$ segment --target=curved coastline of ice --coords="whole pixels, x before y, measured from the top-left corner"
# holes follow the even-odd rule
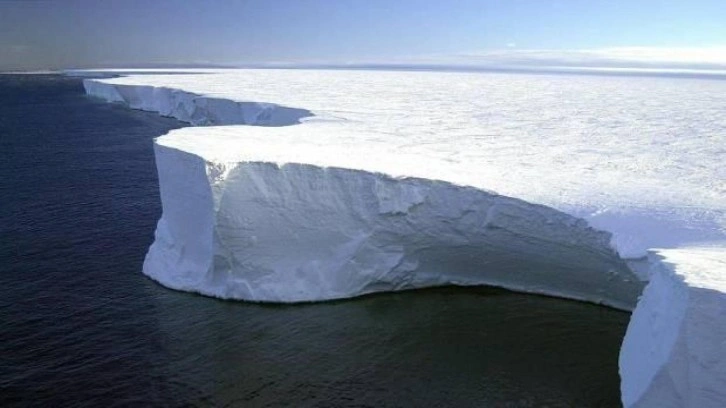
[[[566,202],[554,208],[493,193],[486,188],[502,175],[481,170],[423,151],[402,149],[384,140],[371,140],[366,131],[325,122],[331,112],[305,122],[311,111],[274,104],[238,101],[165,86],[139,84],[118,84],[111,80],[83,80],[88,94],[202,125],[302,125],[266,128],[233,126],[178,129],[156,140],[155,148],[163,208],[155,239],[144,263],[144,272],[168,287],[221,297],[263,301],[308,301],[347,297],[378,291],[395,290],[451,283],[463,285],[488,284],[524,291],[590,301],[631,310],[643,286],[636,276],[650,281],[633,315],[622,349],[620,362],[624,406],[720,406],[724,401],[725,330],[708,322],[726,316],[721,277],[726,270],[721,208],[700,217],[679,215],[645,207],[611,210]],[[721,199],[722,185],[715,184],[715,196],[702,199]]]

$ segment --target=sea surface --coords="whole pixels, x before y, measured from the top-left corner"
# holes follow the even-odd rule
[[[79,79],[56,76],[0,76],[0,406],[86,407],[90,406],[383,407],[619,407],[618,352],[630,314],[589,304],[487,288],[447,288],[378,295],[337,302],[284,306],[218,300],[163,288],[141,274],[141,265],[161,211],[152,145],[153,138],[185,124],[150,113],[134,111],[85,96]]]

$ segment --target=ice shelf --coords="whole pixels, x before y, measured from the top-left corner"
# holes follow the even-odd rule
[[[154,142],[164,211],[142,270],[165,286],[225,298],[282,302],[312,301],[443,284],[489,285],[594,302],[629,310],[634,307],[645,282],[649,281],[628,328],[620,359],[624,406],[724,406],[726,331],[722,277],[726,275],[726,178],[721,167],[726,123],[714,102],[726,91],[726,82],[679,79],[679,88],[660,78],[567,78],[547,76],[340,71],[226,70],[169,75],[147,73],[120,78],[83,80],[89,94],[200,125],[221,125],[174,130]],[[684,115],[682,106],[694,106]]]

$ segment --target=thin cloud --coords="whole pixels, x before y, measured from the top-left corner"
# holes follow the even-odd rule
[[[17,53],[22,53],[28,51],[28,50],[30,47],[26,45],[14,44],[16,45],[10,45],[9,48],[12,52]]]
[[[501,66],[524,67],[593,67],[614,68],[709,69],[726,70],[726,46],[717,46],[713,47],[689,48],[643,47],[618,47],[595,49],[561,50],[532,50],[507,48],[507,49],[465,53],[417,58],[409,62],[470,66]]]

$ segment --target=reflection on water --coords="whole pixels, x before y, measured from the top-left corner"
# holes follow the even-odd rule
[[[274,306],[222,301],[164,289],[144,277],[139,270],[160,212],[151,139],[181,124],[171,120],[102,103],[83,96],[79,80],[53,77],[20,77],[0,76],[0,150],[10,153],[0,166],[0,406],[21,405],[75,406],[135,405],[272,407],[501,406],[619,406],[617,355],[629,314],[586,304],[487,288],[446,288],[373,296],[338,302],[289,306]]]

